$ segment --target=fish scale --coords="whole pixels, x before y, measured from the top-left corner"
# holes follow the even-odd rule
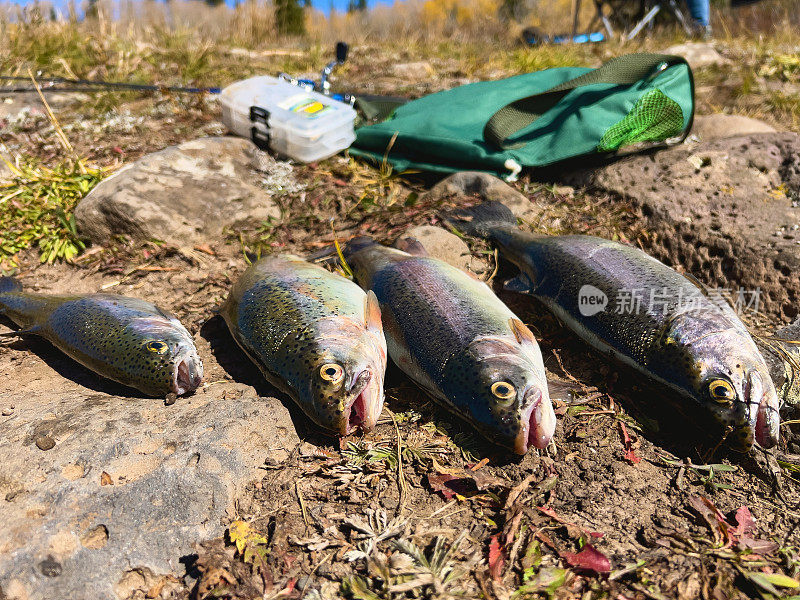
[[[639,249],[596,237],[579,235],[543,236],[520,231],[510,210],[500,203],[490,202],[473,208],[455,211],[451,220],[462,232],[484,238],[497,247],[501,255],[520,269],[520,276],[508,284],[511,290],[528,292],[539,300],[570,328],[595,348],[631,366],[690,404],[688,408],[699,407],[719,425],[731,446],[745,451],[756,441],[766,447],[776,445],[779,434],[778,399],[767,367],[745,326],[724,299],[714,297],[693,282]],[[601,310],[591,311],[586,299],[591,294],[608,303]],[[633,297],[636,291],[640,292],[639,307],[621,305],[618,300]]]
[[[555,421],[540,350],[532,334],[487,286],[463,271],[435,258],[419,256],[363,240],[355,240],[346,247],[345,254],[359,284],[374,292],[380,304],[390,357],[397,365],[444,406],[470,423],[487,438],[519,453],[525,453],[531,445],[545,447],[553,435]],[[502,399],[494,395],[493,389],[502,389],[513,395]]]
[[[350,433],[358,426],[365,430],[373,428],[383,406],[383,385],[386,363],[386,349],[377,302],[350,280],[292,255],[276,255],[261,259],[248,268],[234,286],[220,311],[236,341],[258,366],[268,381],[289,395],[312,420],[325,430],[340,434]],[[334,383],[324,377],[325,366],[335,370],[342,369],[341,381]]]
[[[9,278],[0,278],[0,313],[10,319],[23,329],[17,335],[34,334],[46,339],[70,357],[103,376],[155,396],[164,396],[171,392],[182,394],[195,389],[202,381],[202,365],[190,334],[175,317],[147,301],[110,294],[93,294],[78,296],[54,296],[24,292]]]

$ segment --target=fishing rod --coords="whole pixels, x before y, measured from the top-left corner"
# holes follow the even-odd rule
[[[35,79],[42,90],[63,92],[94,91],[90,88],[101,88],[134,91],[155,91],[185,93],[203,93],[218,94],[222,91],[220,87],[203,87],[173,86],[149,84],[141,84],[118,82],[111,82],[99,80],[74,79],[59,77],[44,77]],[[0,87],[0,93],[19,93],[36,91],[35,86],[12,85]],[[1,75],[0,81],[30,81],[31,77]]]

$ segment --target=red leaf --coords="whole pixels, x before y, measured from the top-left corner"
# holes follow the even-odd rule
[[[433,491],[441,493],[448,501],[455,497],[456,492],[446,485],[450,481],[458,479],[452,475],[442,474],[427,474],[427,481]]]
[[[504,551],[498,540],[498,535],[494,535],[490,540],[488,562],[490,573],[494,581],[499,583],[501,581],[505,563],[505,558]]]
[[[756,525],[753,517],[747,506],[742,506],[735,512],[735,519],[737,523],[737,527],[734,529],[733,533],[738,536],[749,535],[755,530]]]
[[[731,528],[724,516],[714,504],[711,500],[703,496],[693,495],[688,498],[689,506],[704,520],[711,530],[714,535],[716,544],[724,544],[724,548],[729,548],[734,541],[731,535]]]
[[[586,544],[581,552],[577,553],[563,552],[560,556],[571,566],[580,569],[594,572],[599,574],[611,572],[611,565],[609,559],[590,544]]]
[[[625,450],[624,459],[635,465],[639,463],[642,459],[633,451],[633,442],[624,423],[620,421],[619,422],[623,438],[623,443]]]

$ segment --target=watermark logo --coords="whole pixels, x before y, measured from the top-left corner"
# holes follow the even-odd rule
[[[578,296],[578,307],[581,315],[587,317],[595,315],[600,312],[604,311],[608,303],[608,296],[601,290],[591,285],[587,284],[580,288]]]
[[[663,315],[693,312],[714,311],[731,309],[737,313],[748,311],[758,312],[761,292],[759,288],[753,290],[724,288],[709,289],[704,293],[694,288],[635,288],[618,290],[612,304],[607,295],[595,287],[587,284],[582,286],[579,291],[578,305],[581,315],[588,317],[597,314],[607,309],[618,315],[659,314]]]

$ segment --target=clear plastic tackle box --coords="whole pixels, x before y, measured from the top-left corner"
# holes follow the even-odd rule
[[[222,107],[222,121],[234,134],[250,138],[261,148],[269,148],[277,153],[302,162],[309,162],[329,157],[349,147],[355,139],[354,126],[356,112],[351,106],[319,93],[299,87],[283,79],[269,76],[259,76],[234,83],[222,90],[220,100]]]

